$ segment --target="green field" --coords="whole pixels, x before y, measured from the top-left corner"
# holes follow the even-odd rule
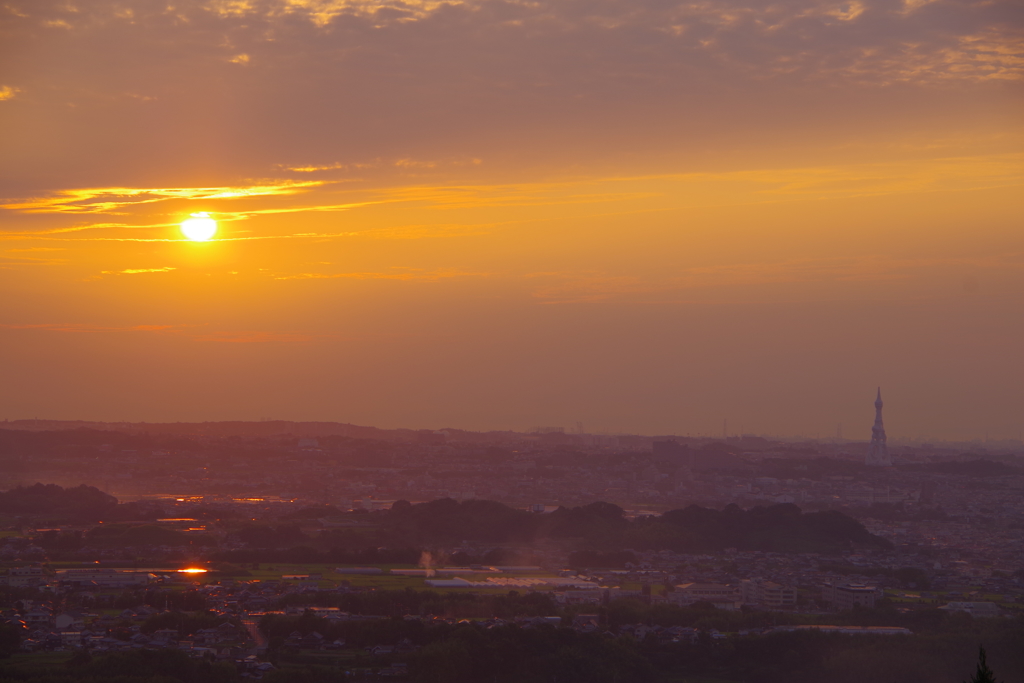
[[[437,592],[462,591],[467,589],[437,588],[426,586],[425,577],[415,576],[391,575],[387,573],[390,569],[417,569],[415,565],[387,564],[359,565],[383,569],[380,575],[338,574],[333,570],[340,565],[322,563],[306,564],[261,563],[257,569],[244,565],[239,566],[237,571],[227,570],[218,570],[209,574],[196,576],[195,581],[199,583],[208,583],[231,578],[241,581],[259,581],[279,580],[286,575],[320,574],[324,577],[319,583],[320,588],[328,588],[339,585],[344,581],[353,587],[392,590],[412,589]],[[493,588],[473,588],[472,591],[487,594],[504,594],[513,589],[502,587]],[[483,581],[487,576],[476,574],[467,574],[462,577],[476,581]],[[523,574],[522,577],[542,578],[553,574],[531,574]],[[516,578],[517,574],[500,574],[507,578]],[[444,575],[435,578],[453,578],[460,575]],[[521,591],[547,589],[517,589]]]
[[[191,576],[187,582],[168,584],[166,588],[172,590],[186,590],[190,584],[204,584],[233,579],[239,581],[280,581],[284,575],[321,574],[323,578],[319,583],[320,588],[331,588],[346,582],[350,586],[358,588],[375,588],[385,590],[403,590],[408,588],[442,593],[468,590],[457,588],[436,588],[425,585],[426,577],[395,575],[387,573],[392,569],[417,569],[416,565],[402,564],[385,564],[359,565],[380,568],[383,573],[378,575],[348,574],[334,573],[337,563],[292,564],[288,563],[259,563],[258,569],[247,563],[241,564],[211,568],[209,573]],[[517,588],[496,587],[467,589],[484,594],[503,594],[511,590],[523,592],[549,590],[545,588]],[[159,571],[140,563],[105,563],[99,566],[112,569]],[[55,562],[47,565],[50,570],[93,567],[92,563],[74,562]],[[553,574],[526,573],[521,575],[513,574],[500,574],[506,578],[541,578],[553,576]],[[487,575],[467,574],[461,577],[474,581],[484,581]],[[101,589],[99,593],[119,593],[124,589]],[[4,563],[1,567],[21,566],[25,563]],[[439,579],[454,578],[460,574],[435,576]],[[165,571],[173,571],[169,565]]]

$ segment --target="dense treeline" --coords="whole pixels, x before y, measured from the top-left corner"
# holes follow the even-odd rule
[[[86,521],[154,520],[165,515],[162,509],[150,503],[131,503],[119,504],[116,498],[92,486],[82,485],[75,487],[64,488],[58,485],[37,483],[26,487],[17,487],[0,493],[0,513],[19,515],[44,515],[51,518],[77,522]]]
[[[754,508],[744,511],[733,503],[720,511],[692,505],[682,510],[671,510],[660,517],[637,520],[637,539],[631,547],[642,549],[667,547],[676,550],[720,550],[730,546],[745,550],[793,552],[820,552],[835,551],[854,544],[884,548],[891,546],[888,542],[869,533],[860,522],[838,511],[827,511],[804,513],[794,504],[782,504]]]
[[[733,504],[720,511],[694,505],[658,516],[627,520],[621,507],[602,502],[574,508],[562,508],[544,515],[523,511],[492,501],[443,499],[415,505],[399,500],[390,510],[361,515],[367,526],[359,529],[330,529],[313,538],[305,536],[294,522],[277,525],[242,525],[233,535],[250,549],[220,553],[214,558],[230,562],[344,562],[349,563],[417,562],[420,549],[457,544],[464,540],[495,544],[527,544],[546,538],[582,540],[586,548],[572,557],[573,566],[621,567],[634,559],[620,549],[647,550],[667,549],[682,552],[706,552],[731,548],[783,552],[836,552],[856,546],[890,548],[888,541],[870,534],[860,522],[838,511],[804,513],[794,504],[781,504],[744,510]],[[462,559],[501,564],[502,557]]]
[[[733,504],[719,510],[695,506],[629,521],[621,507],[603,501],[538,515],[493,501],[442,499],[420,504],[398,501],[388,510],[359,515],[366,524],[357,529],[330,529],[313,538],[305,536],[295,521],[272,525],[235,522],[231,536],[247,545],[251,551],[235,551],[217,556],[225,561],[362,562],[415,562],[422,547],[457,544],[464,540],[497,544],[528,544],[540,539],[582,539],[589,550],[605,554],[575,556],[578,566],[622,566],[626,561],[620,549],[704,552],[727,548],[787,552],[835,552],[855,545],[888,548],[888,542],[869,533],[858,521],[838,511],[804,512],[791,503],[744,510]],[[121,519],[153,519],[164,513],[154,506],[136,503],[118,504],[116,499],[91,486],[67,487],[37,484],[0,493],[0,513],[33,514],[108,522],[85,533],[43,535],[38,542],[48,551],[74,551],[86,544],[122,547],[149,545],[216,545],[213,536],[189,534],[146,524],[110,524]],[[302,515],[340,513],[326,506],[323,510],[301,510]]]
[[[300,617],[268,617],[261,625],[271,640],[272,657],[286,665],[292,652],[285,642],[292,633],[319,633],[326,642],[344,639],[347,648],[361,650],[374,645],[386,645],[406,641],[419,649],[394,656],[409,664],[412,681],[444,681],[448,683],[515,682],[661,681],[685,679],[710,679],[751,683],[861,683],[866,680],[899,683],[957,683],[971,674],[979,642],[985,643],[993,669],[1008,680],[1018,680],[1024,671],[1024,654],[1018,646],[1024,636],[1024,621],[959,619],[945,622],[936,614],[936,623],[916,636],[852,636],[814,631],[772,632],[763,636],[744,636],[718,640],[711,637],[712,624],[698,625],[702,630],[696,639],[668,640],[649,635],[638,640],[605,632],[585,633],[544,625],[528,628],[506,625],[488,629],[472,623],[430,626],[402,619],[332,624],[308,614]],[[732,613],[725,618],[741,621],[763,620],[772,616]],[[864,619],[876,619],[878,614],[863,614]],[[290,678],[284,673],[274,680],[286,681]],[[361,658],[362,665],[369,666],[369,658]]]
[[[27,487],[18,487],[0,493],[0,513],[33,514],[84,515],[90,517],[110,510],[117,505],[117,499],[94,487],[83,485],[67,489],[53,484],[47,485],[38,483]]]
[[[381,590],[347,593],[324,593],[312,596],[312,605],[326,607],[337,607],[343,611],[359,615],[375,615],[387,617],[400,617],[404,615],[433,615],[445,617],[462,618],[495,617],[506,619],[523,616],[546,616],[557,615],[560,611],[551,594],[538,592],[522,593],[515,591],[500,595],[449,592],[444,594],[431,591],[419,591],[410,588],[403,590]],[[274,602],[277,608],[293,605],[310,604],[310,596],[291,595]]]
[[[465,681],[495,681],[511,683],[524,683],[557,680],[563,683],[642,682],[654,680],[654,671],[649,661],[640,654],[637,642],[627,639],[609,639],[596,634],[584,634],[548,626],[535,629],[524,629],[507,624],[487,631],[471,624],[427,626],[420,622],[400,619],[332,624],[307,614],[300,617],[269,616],[262,621],[260,627],[269,638],[272,651],[280,650],[291,633],[319,633],[325,641],[344,640],[347,647],[363,648],[406,640],[420,648],[415,654],[402,655],[409,663],[412,680],[454,683]]]
[[[1014,622],[997,620],[977,620],[962,612],[951,612],[934,608],[902,612],[891,605],[871,609],[859,608],[845,612],[813,615],[796,613],[719,610],[710,605],[697,603],[686,608],[667,604],[647,604],[639,599],[617,599],[596,610],[604,622],[613,627],[638,623],[668,627],[680,626],[731,632],[790,624],[831,624],[851,626],[889,626],[906,628],[917,634],[949,634],[966,633],[982,625],[1010,625]]]
[[[568,567],[576,569],[581,569],[595,567],[615,569],[622,569],[630,564],[635,565],[639,562],[634,552],[628,551],[618,551],[602,552],[591,550],[583,550],[570,553],[568,557]]]
[[[529,630],[507,625],[486,632],[469,625],[457,626],[442,638],[437,638],[417,653],[409,664],[412,681],[458,683],[474,681],[492,681],[506,683],[545,683],[550,680],[565,683],[639,683],[655,680],[654,666],[641,654],[638,644],[630,638],[611,638],[548,627]]]
[[[902,614],[894,609],[856,611],[827,617],[841,623],[908,626],[915,636],[851,636],[810,631],[775,631],[765,634],[714,639],[713,630],[735,633],[743,629],[770,627],[800,616],[765,613],[726,612],[708,607],[678,608],[622,599],[598,610],[599,629],[588,634],[544,624],[525,627],[509,624],[487,627],[479,622],[429,624],[399,617],[364,621],[330,621],[307,613],[299,616],[269,615],[259,625],[269,641],[269,657],[279,669],[266,678],[267,683],[310,683],[345,680],[344,669],[357,669],[357,675],[398,661],[408,664],[411,682],[480,683],[610,683],[706,680],[740,683],[861,683],[868,680],[889,683],[957,683],[969,677],[975,665],[978,643],[985,644],[989,664],[1001,680],[1020,680],[1024,675],[1024,619],[978,619],[933,609]],[[172,650],[136,651],[92,656],[82,651],[61,662],[14,658],[0,661],[0,683],[100,683],[231,683],[240,680],[233,664],[193,658]],[[310,658],[299,651],[293,635],[319,634],[323,643],[343,642],[343,647],[309,670],[300,665]],[[170,626],[185,633],[214,624],[213,614],[165,615],[144,623],[143,632]],[[621,634],[622,623],[699,628],[696,638],[649,634],[636,637]],[[508,608],[516,614],[531,606],[532,597],[510,594]],[[372,655],[367,648],[401,644],[405,647],[393,654]]]
[[[819,552],[835,551],[855,545],[889,547],[888,542],[872,535],[856,520],[838,511],[804,513],[794,504],[781,504],[744,510],[733,504],[720,511],[693,505],[655,517],[643,517],[631,522],[625,518],[623,509],[610,503],[599,502],[576,508],[560,508],[550,514],[540,515],[510,508],[494,501],[458,501],[443,499],[416,505],[401,501],[377,518],[380,526],[403,537],[424,539],[433,542],[456,541],[460,539],[495,542],[531,541],[540,538],[583,538],[596,550],[638,549],[665,549],[696,552],[718,550],[730,547],[746,550]]]
[[[761,637],[736,638],[718,646],[705,647],[701,644],[681,644],[661,650],[646,646],[641,649],[654,663],[675,671],[750,683],[860,683],[868,681],[891,683],[959,683],[969,676],[976,660],[977,641],[973,635],[917,636],[853,636],[812,631],[774,633]],[[1019,679],[1021,672],[1019,650],[1011,634],[1001,633],[984,642],[999,650],[997,671],[1013,680]]]
[[[242,680],[233,663],[218,663],[205,659],[193,659],[183,652],[168,649],[158,650],[140,650],[114,653],[93,657],[84,652],[77,653],[61,665],[49,667],[33,666],[11,662],[0,662],[0,683],[236,683]]]
[[[212,612],[165,612],[148,617],[140,626],[140,631],[145,634],[151,634],[160,629],[176,629],[181,637],[194,634],[201,629],[215,628],[225,623],[232,623],[236,626],[240,625],[237,619],[230,619]]]
[[[417,564],[422,554],[422,549],[412,547],[394,549],[371,547],[365,547],[357,551],[350,551],[339,548],[332,548],[322,551],[306,545],[302,545],[289,548],[279,549],[253,548],[218,552],[211,555],[211,560],[232,563],[288,563],[292,564],[329,563],[366,565],[383,564]]]
[[[10,624],[0,623],[0,659],[4,659],[17,652],[21,641],[21,634],[20,629]]]
[[[733,504],[720,511],[694,505],[658,516],[627,520],[623,509],[610,503],[598,502],[576,508],[561,508],[543,515],[515,509],[494,501],[442,499],[416,505],[398,500],[389,510],[363,515],[369,528],[326,531],[316,539],[309,539],[308,562],[318,555],[312,545],[328,551],[361,552],[374,547],[421,547],[425,544],[448,545],[465,540],[501,544],[529,543],[542,538],[582,539],[595,551],[606,551],[598,555],[576,555],[577,564],[608,561],[612,567],[625,564],[624,556],[608,554],[626,548],[641,550],[668,549],[693,553],[733,547],[746,550],[817,552],[834,552],[854,545],[888,548],[888,542],[872,535],[857,521],[838,511],[804,513],[794,504],[781,504],[744,510]],[[238,532],[238,537],[254,548],[279,548],[292,544],[300,533],[295,523],[271,527],[249,527]],[[230,561],[246,561],[233,555],[223,557]]]
[[[386,590],[347,595],[317,595],[315,606],[338,607],[344,611],[359,615],[374,615],[400,621],[406,615],[431,615],[456,619],[486,617],[509,619],[520,617],[559,616],[570,620],[578,613],[596,614],[602,626],[612,629],[628,624],[668,627],[678,626],[726,632],[768,628],[788,624],[834,624],[852,626],[889,626],[907,628],[916,634],[943,635],[999,630],[1000,625],[1021,631],[1024,621],[974,619],[967,614],[932,608],[902,612],[890,605],[871,609],[860,608],[840,613],[813,615],[781,612],[720,610],[707,603],[699,603],[686,607],[664,604],[651,604],[636,598],[615,599],[604,605],[557,606],[549,593],[520,593],[513,591],[504,595],[477,595],[470,593],[440,593],[408,589],[391,591]],[[287,631],[298,630],[305,634],[315,630],[326,636],[336,624],[308,614],[301,618],[277,616],[267,617]],[[287,597],[274,605],[280,608],[299,602]],[[350,624],[344,628],[363,628],[351,624],[373,623],[358,621]]]
[[[361,643],[376,639],[378,643],[405,637],[418,646],[416,651],[379,659],[360,654],[353,661],[366,668],[379,667],[390,660],[408,663],[410,680],[416,683],[649,683],[685,680],[711,680],[740,683],[862,683],[867,680],[888,683],[958,683],[970,677],[977,661],[977,642],[984,642],[996,680],[1020,680],[1023,669],[1019,624],[984,626],[967,633],[932,636],[849,636],[810,631],[778,633],[716,641],[705,633],[694,641],[662,642],[650,637],[640,640],[547,627],[523,628],[509,625],[486,629],[470,624],[424,626],[396,619],[351,629],[350,635]],[[82,652],[50,667],[5,660],[0,663],[0,683],[235,683],[242,680],[232,664],[192,658],[176,650],[138,650],[92,657]],[[327,666],[304,668],[290,665],[288,653],[279,649],[271,655],[280,668],[263,679],[270,683],[324,683],[347,680],[343,669]],[[306,617],[279,625],[283,631]]]

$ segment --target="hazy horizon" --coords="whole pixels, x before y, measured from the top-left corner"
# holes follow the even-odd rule
[[[378,425],[360,424],[334,420],[289,420],[264,417],[257,420],[217,420],[147,421],[52,419],[40,417],[13,419],[3,418],[0,424],[16,428],[41,427],[69,428],[61,425],[92,424],[125,427],[143,425],[149,427],[187,425],[211,425],[280,423],[300,425],[335,425],[386,431],[459,431],[477,434],[497,433],[542,434],[551,429],[562,429],[567,436],[630,437],[664,439],[724,440],[722,432],[681,433],[677,432],[645,433],[586,429],[582,432],[577,431],[579,425],[555,425],[499,429],[475,430],[452,425],[404,426],[383,427]],[[816,442],[839,444],[869,444],[871,435],[847,435],[844,429],[842,434],[790,434],[737,432],[729,431],[724,438],[730,440],[750,437],[785,443]],[[1001,444],[1016,449],[1022,442],[1019,436],[1000,439],[987,435],[961,439],[949,439],[925,435],[888,435],[889,444],[922,444],[933,442],[937,444],[958,445]],[[269,434],[303,436],[315,436],[314,432],[274,432]],[[158,430],[152,430],[156,433],[165,433]]]

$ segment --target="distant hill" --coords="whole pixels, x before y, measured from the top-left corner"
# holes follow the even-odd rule
[[[409,429],[388,430],[335,422],[298,422],[275,420],[252,421],[188,422],[164,423],[117,423],[81,421],[35,420],[14,420],[0,423],[3,429],[35,432],[77,430],[81,429],[136,434],[194,435],[217,436],[263,436],[290,435],[312,437],[337,435],[355,438],[371,438],[382,439],[401,437],[410,438],[418,432]]]
[[[440,430],[422,429],[387,429],[336,422],[301,422],[278,420],[158,423],[139,422],[135,423],[45,420],[0,420],[0,453],[5,445],[31,443],[39,439],[77,444],[121,443],[127,438],[138,440],[146,437],[179,438],[276,437],[317,438],[343,437],[351,439],[402,442],[431,441]],[[524,435],[509,431],[476,432],[445,427],[446,436],[440,440],[486,443],[505,436]]]

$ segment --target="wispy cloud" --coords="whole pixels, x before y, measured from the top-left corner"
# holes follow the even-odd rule
[[[421,171],[482,165],[484,160],[474,157],[469,158],[422,159],[410,158],[401,158],[390,161],[378,158],[370,161],[317,163],[295,165],[277,164],[278,169],[300,173],[310,173],[337,170],[358,171],[387,169],[394,168],[410,171]]]
[[[575,218],[621,212],[633,213],[728,205],[795,202],[919,193],[956,192],[1024,186],[1024,153],[1007,153],[908,161],[732,171],[595,178],[529,183],[485,184],[429,184],[376,188],[325,188],[321,182],[290,184],[285,181],[247,188],[171,189],[154,198],[154,190],[131,188],[120,190],[127,199],[139,198],[139,207],[125,203],[85,200],[89,213],[119,212],[122,208],[140,213],[140,222],[96,221],[29,231],[0,231],[0,240],[79,241],[160,243],[188,241],[176,231],[167,233],[178,222],[146,221],[142,203],[182,196],[247,197],[246,206],[215,211],[216,219],[225,224],[276,215],[330,213],[403,205],[412,209],[446,211],[527,209],[506,221],[473,220],[420,223],[369,228],[359,218],[346,223],[348,230],[310,230],[269,233],[255,220],[251,230],[222,232],[210,242],[237,242],[271,240],[412,239],[486,234],[497,226],[528,222],[546,216],[549,207],[594,207],[585,214],[577,212]],[[81,197],[101,197],[110,190],[67,190],[45,200],[8,205],[36,207],[25,210],[71,214],[61,202],[83,201]],[[281,207],[280,194],[305,193]]]
[[[414,186],[385,191],[392,201],[419,202],[431,207],[448,209],[482,207],[494,208],[509,207],[532,207],[558,205],[608,203],[657,197],[658,193],[642,189],[627,190],[609,187],[609,184],[623,179],[591,179],[582,181],[489,185]],[[605,184],[600,188],[594,186]]]
[[[464,0],[284,0],[271,10],[285,13],[305,16],[316,25],[322,27],[326,26],[339,16],[358,16],[405,21],[425,19],[440,8],[462,5]],[[259,12],[259,8],[249,3],[245,3],[248,13]],[[243,3],[232,0],[227,0],[226,4],[230,3],[236,8]]]
[[[175,270],[177,269],[174,267],[162,267],[158,268],[142,268],[128,269],[117,271],[102,271],[102,274],[133,274],[156,273],[163,273]]]
[[[332,170],[345,169],[354,168],[349,164],[344,164],[340,162],[317,165],[306,165],[288,166],[284,165],[278,166],[284,170],[302,173],[308,173]]]
[[[217,215],[226,219],[242,219],[254,216],[296,213],[321,212],[338,212],[383,203],[383,199],[379,201],[366,201],[324,205],[312,204],[280,208],[246,210],[248,211],[229,211],[221,212]]]
[[[597,2],[474,0],[200,0],[168,4],[126,0],[115,3],[67,3],[60,0],[5,0],[5,39],[33,40],[52,65],[23,82],[17,108],[25,116],[23,156],[4,151],[13,174],[22,166],[65,160],[59,173],[82,179],[86,167],[117,179],[160,168],[146,177],[184,177],[199,170],[237,178],[261,178],[263,174],[343,174],[372,167],[399,178],[437,173],[487,157],[489,168],[537,163],[536,169],[583,167],[596,158],[627,160],[663,147],[685,160],[692,146],[705,152],[721,144],[775,144],[778,132],[799,135],[805,128],[853,139],[888,118],[910,128],[917,111],[934,127],[944,106],[978,95],[980,109],[1012,105],[998,85],[1024,78],[1024,46],[1014,0],[827,0],[662,2],[658,0],[604,0]],[[77,214],[120,212],[132,204],[180,199],[212,200],[220,189],[251,197],[254,188],[158,188],[132,195],[113,187],[7,201],[9,210]],[[58,150],[53,131],[69,131],[92,116],[100,128],[134,122],[110,137],[116,144],[98,146],[108,133],[69,136]],[[140,48],[155,41],[167,48],[153,53]],[[991,84],[962,97],[961,89]],[[276,192],[302,191],[299,182]],[[16,93],[12,82],[0,92]]]
[[[279,181],[272,184],[259,184],[246,186],[162,188],[130,188],[120,187],[59,190],[47,196],[31,198],[0,204],[0,208],[28,213],[103,214],[114,214],[126,207],[172,200],[218,200],[290,195],[323,185],[323,181]]]
[[[17,96],[21,91],[17,88],[9,86],[0,86],[0,101],[10,100]]]
[[[371,272],[328,273],[312,272],[277,275],[273,279],[282,280],[342,279],[371,280],[375,279],[388,280],[436,282],[444,279],[487,276],[491,273],[479,272],[470,272],[453,269],[442,269],[430,270],[414,268],[395,268],[385,271]]]

